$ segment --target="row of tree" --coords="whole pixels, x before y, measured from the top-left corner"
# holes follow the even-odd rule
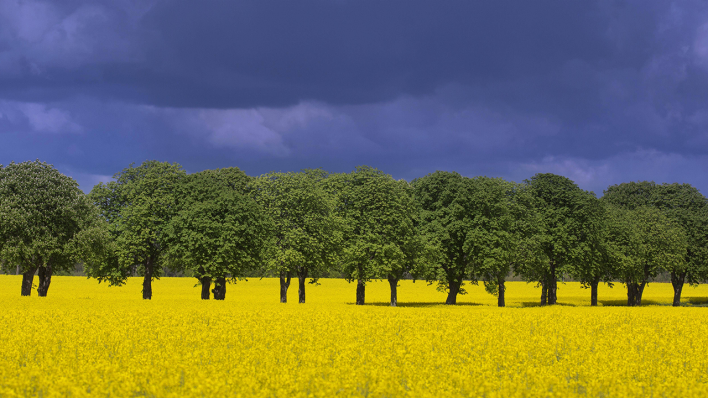
[[[453,172],[438,171],[407,183],[370,167],[359,167],[351,173],[330,173],[317,169],[250,177],[236,167],[186,174],[179,164],[151,161],[122,170],[110,182],[97,184],[88,196],[83,194],[75,181],[45,163],[37,161],[0,166],[0,256],[5,272],[18,269],[23,275],[21,295],[30,295],[35,273],[39,276],[38,294],[46,297],[53,272],[71,269],[80,262],[88,276],[119,287],[132,275],[143,276],[143,299],[152,298],[152,282],[167,269],[189,272],[201,282],[201,299],[225,299],[227,283],[257,272],[280,278],[280,301],[285,303],[292,277],[298,280],[298,302],[305,303],[306,285],[335,270],[356,285],[356,304],[365,304],[365,285],[372,280],[388,279],[391,290],[391,305],[396,306],[398,281],[407,276],[437,284],[439,290],[448,292],[446,303],[454,305],[465,284],[483,282],[487,291],[498,296],[498,306],[505,306],[506,278],[512,273],[541,286],[541,305],[557,303],[557,281],[567,276],[577,279],[591,291],[591,305],[597,305],[597,290],[599,283],[625,283],[630,306],[640,305],[644,286],[661,272],[669,272],[674,289],[674,305],[679,305],[684,283],[696,284],[708,278],[708,200],[689,184],[625,183],[609,187],[600,200],[565,177],[552,174],[538,174],[520,184],[497,178],[478,177],[468,178]]]

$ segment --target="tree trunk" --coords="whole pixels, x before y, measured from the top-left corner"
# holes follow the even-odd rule
[[[39,282],[37,290],[39,297],[46,297],[47,295],[50,284],[53,271],[52,268],[51,263],[48,262],[46,266],[40,266],[38,274],[39,278]]]
[[[291,271],[280,271],[280,303],[287,303],[287,292],[291,282]]]
[[[30,296],[32,291],[34,275],[37,270],[38,266],[34,266],[31,269],[23,273],[23,279],[21,289],[21,296]]]
[[[591,306],[597,306],[599,280],[593,280],[591,283]]]
[[[455,281],[449,280],[448,283],[449,287],[449,291],[447,299],[445,304],[450,305],[456,305],[456,299],[459,292],[462,281]]]
[[[304,270],[298,271],[298,302],[301,303],[305,303],[306,296],[305,292],[306,280],[308,274],[307,269],[302,269]]]
[[[217,277],[215,280],[215,286],[213,290],[212,291],[214,295],[214,299],[217,300],[225,300],[226,288],[226,278],[222,276],[223,277]]]
[[[555,305],[557,302],[557,283],[556,268],[556,264],[553,260],[550,265],[550,274],[548,280],[548,293],[547,299],[549,305]]]
[[[544,281],[541,281],[542,290],[541,297],[541,306],[545,306],[548,302],[547,298],[549,297],[547,296],[548,290],[548,285],[546,280],[542,280]]]
[[[641,305],[641,296],[645,283],[639,284],[635,282],[627,283],[628,295],[628,306],[637,306]]]
[[[681,294],[685,279],[686,274],[685,272],[679,273],[671,272],[671,280],[674,291],[674,295],[673,304],[674,307],[680,306]]]
[[[505,307],[505,290],[506,290],[505,286],[505,282],[504,278],[500,278],[497,282],[498,286],[498,307]]]
[[[357,282],[356,297],[356,305],[364,305],[365,303],[365,285],[363,280],[358,278]]]
[[[638,285],[637,289],[636,298],[635,298],[637,307],[638,306],[641,306],[641,303],[643,291],[646,285],[646,281],[643,281],[642,283]]]
[[[391,275],[388,276],[388,280],[390,287],[390,294],[391,292],[390,300],[390,304],[393,308],[397,306],[397,287],[398,281],[399,279]]]
[[[210,298],[210,294],[211,294],[210,290],[212,279],[210,276],[203,276],[200,278],[198,278],[201,284],[202,289],[201,290],[201,299],[204,300],[209,300]]]
[[[148,256],[145,265],[143,287],[142,293],[143,295],[143,299],[150,300],[152,297],[152,288],[151,284],[153,276],[153,265],[152,256]]]

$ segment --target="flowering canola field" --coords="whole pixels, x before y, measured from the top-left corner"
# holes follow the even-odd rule
[[[588,308],[589,292],[575,283],[560,284],[558,307],[534,307],[541,292],[532,285],[521,282],[508,283],[507,308],[495,308],[496,298],[485,293],[481,286],[468,286],[469,294],[460,297],[460,306],[438,305],[446,296],[425,283],[404,281],[399,288],[399,308],[388,308],[388,282],[370,284],[367,288],[367,306],[353,306],[355,286],[340,280],[322,280],[320,286],[308,285],[307,304],[278,304],[278,281],[273,279],[253,279],[228,286],[225,302],[201,301],[193,278],[164,278],[154,284],[154,300],[140,300],[140,279],[131,279],[126,287],[110,288],[79,277],[54,277],[48,298],[20,297],[20,276],[0,276],[0,397],[106,396],[117,397],[311,397],[483,396],[487,397],[646,396],[708,396],[708,308],[699,307],[708,299],[708,287],[686,288],[684,301],[695,306],[671,308],[671,285],[654,283],[647,286],[644,301],[652,305],[639,308],[620,307],[626,298],[623,286],[599,289],[600,307]],[[296,286],[290,288],[289,299],[296,302]]]

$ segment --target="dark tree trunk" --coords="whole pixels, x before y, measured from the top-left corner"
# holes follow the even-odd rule
[[[642,295],[646,282],[642,282],[641,284],[633,282],[629,282],[631,283],[627,283],[628,295],[628,306],[641,306],[641,301]]]
[[[153,276],[153,260],[151,256],[149,256],[146,261],[145,265],[143,287],[142,293],[143,295],[143,299],[150,300],[152,297],[152,288],[151,284]]]
[[[51,282],[52,272],[53,272],[51,264],[48,262],[46,266],[40,266],[38,274],[39,280],[37,291],[39,297],[46,297],[48,292],[49,287]]]
[[[301,303],[305,303],[306,295],[305,289],[306,285],[306,279],[308,274],[307,269],[302,269],[304,270],[298,271],[298,302]]]
[[[680,306],[681,294],[685,279],[686,274],[685,272],[679,273],[671,272],[671,280],[674,291],[674,295],[673,304],[674,307]]]
[[[225,300],[226,290],[226,278],[222,276],[223,277],[217,277],[215,280],[215,286],[212,292],[213,292],[215,301],[216,300]]]
[[[287,303],[287,292],[291,282],[291,271],[280,271],[280,303]]]
[[[547,296],[548,290],[548,285],[546,280],[542,280],[541,283],[542,290],[541,297],[541,306],[545,306],[548,302],[548,294]]]
[[[359,279],[357,280],[356,299],[356,305],[364,305],[365,303],[365,285],[363,280]]]
[[[454,281],[450,280],[449,282],[448,280],[449,287],[449,291],[447,299],[445,304],[450,305],[456,305],[456,299],[459,292],[462,281]]]
[[[498,307],[505,307],[505,280],[502,278],[497,281],[498,287]]]
[[[21,296],[30,296],[32,291],[34,275],[38,267],[34,266],[33,268],[23,273],[23,279],[21,289]]]
[[[556,268],[556,264],[554,261],[550,263],[550,273],[548,279],[548,284],[547,301],[549,305],[555,305],[557,302],[557,283]]]
[[[642,282],[642,283],[638,285],[636,292],[636,304],[637,306],[641,306],[641,302],[644,288],[645,288],[646,284],[646,282]]]
[[[391,275],[388,276],[388,280],[390,287],[390,294],[391,292],[390,301],[390,305],[394,307],[397,306],[397,287],[398,281],[399,279]]]
[[[599,280],[595,280],[591,282],[591,306],[597,306],[598,296],[598,290]]]
[[[210,298],[211,293],[210,291],[212,279],[210,276],[203,276],[199,278],[199,280],[202,288],[201,291],[201,299],[204,300],[209,300]]]

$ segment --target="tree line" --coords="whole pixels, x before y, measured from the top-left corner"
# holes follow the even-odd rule
[[[38,296],[47,296],[53,272],[69,270],[81,262],[88,277],[118,287],[131,276],[143,277],[142,298],[152,299],[152,284],[166,269],[191,273],[201,283],[201,299],[225,300],[227,284],[256,272],[280,278],[280,302],[287,303],[287,292],[294,277],[298,285],[298,303],[306,302],[306,285],[335,270],[356,285],[356,305],[365,304],[366,284],[373,280],[389,280],[392,306],[397,305],[397,288],[402,277],[425,280],[447,293],[446,304],[455,304],[467,284],[483,283],[487,292],[498,297],[498,306],[505,306],[506,278],[512,274],[541,287],[540,305],[556,304],[558,280],[572,276],[590,290],[591,305],[597,305],[599,283],[624,283],[630,307],[640,305],[644,286],[661,272],[669,273],[674,290],[673,306],[679,306],[684,283],[697,284],[708,278],[708,200],[690,184],[660,184],[644,181],[609,186],[601,198],[580,188],[568,178],[552,174],[537,174],[521,183],[486,177],[466,177],[454,172],[438,171],[412,181],[397,180],[377,169],[363,165],[348,173],[329,173],[320,169],[284,173],[276,171],[252,178],[236,167],[187,174],[179,164],[153,161],[127,167],[85,195],[74,180],[40,160],[0,166],[0,265],[5,273],[17,269],[23,274],[21,295],[30,296],[36,273]]]

